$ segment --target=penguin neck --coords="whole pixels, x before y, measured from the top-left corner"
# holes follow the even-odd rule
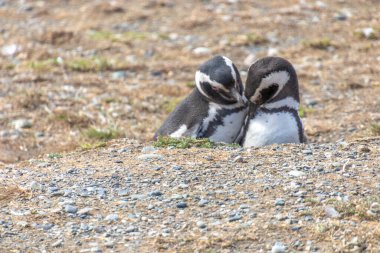
[[[283,108],[292,109],[298,111],[299,107],[299,100],[296,99],[292,96],[286,96],[286,97],[278,99],[277,98],[261,105],[260,107],[266,109],[278,109]]]

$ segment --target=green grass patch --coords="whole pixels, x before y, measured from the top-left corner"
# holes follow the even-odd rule
[[[313,108],[305,107],[301,105],[300,104],[298,112],[300,117],[303,118],[308,117],[306,116],[310,113],[313,113],[315,110]]]
[[[48,153],[48,158],[52,159],[56,159],[64,157],[62,156],[64,155],[57,153],[50,153],[49,155]]]
[[[115,128],[98,129],[93,127],[88,129],[84,132],[84,133],[86,137],[96,140],[105,141],[117,138],[122,136],[122,135],[121,131]]]
[[[144,40],[147,38],[147,34],[142,32],[134,31],[130,31],[122,33],[116,33],[109,31],[96,31],[94,30],[89,32],[89,37],[94,40],[105,40],[109,41],[116,42],[128,43],[134,41],[139,41]]]
[[[380,124],[375,124],[377,123],[371,125],[371,130],[372,134],[376,135],[380,135]]]
[[[310,47],[316,49],[326,50],[329,47],[333,45],[330,39],[328,38],[320,38],[322,39],[318,39],[307,41],[303,41],[303,44],[308,47]]]
[[[100,57],[94,57],[90,58],[81,58],[77,59],[69,60],[65,62],[65,67],[70,70],[75,71],[81,72],[102,71],[112,69],[112,65],[107,59]]]
[[[156,147],[172,147],[180,149],[191,148],[189,147],[209,148],[213,148],[216,144],[210,141],[210,140],[206,138],[202,139],[197,139],[188,137],[180,138],[174,138],[167,136],[159,136],[157,140],[158,141],[155,141],[153,145]]]
[[[93,143],[84,143],[79,146],[84,150],[89,150],[98,148],[102,147],[106,147],[106,142],[97,142]]]
[[[27,63],[27,66],[32,69],[32,70],[37,72],[50,71],[52,70],[59,65],[56,59],[49,59],[45,60],[41,60],[31,61]]]

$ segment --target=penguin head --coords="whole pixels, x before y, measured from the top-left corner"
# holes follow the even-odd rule
[[[258,106],[278,101],[285,98],[291,97],[299,103],[299,95],[297,75],[291,63],[284,59],[279,57],[265,57],[260,59],[251,65],[248,72],[245,88],[245,95],[248,100]]]
[[[195,78],[196,86],[200,93],[209,100],[218,104],[228,105],[237,104],[244,104],[247,102],[243,95],[243,86],[240,75],[236,67],[231,60],[226,57],[222,56],[215,56],[201,65],[196,73]]]

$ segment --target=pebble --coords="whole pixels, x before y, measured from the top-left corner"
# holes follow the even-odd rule
[[[8,44],[10,45],[6,45],[1,48],[1,53],[5,56],[12,56],[21,50],[21,46],[20,46],[16,44]]]
[[[206,206],[209,202],[209,201],[205,199],[202,199],[198,202],[198,206],[202,207]]]
[[[242,163],[243,161],[243,160],[242,156],[238,156],[234,158],[233,161],[235,163]]]
[[[193,48],[193,52],[195,55],[204,56],[202,55],[207,55],[211,53],[211,50],[209,48],[205,47],[198,47],[194,49]]]
[[[128,233],[135,232],[139,231],[138,230],[138,228],[134,226],[130,226],[128,227],[127,227],[125,231]]]
[[[110,214],[106,216],[105,219],[107,221],[111,221],[109,222],[116,221],[117,221],[119,217],[118,214]]]
[[[286,247],[280,242],[274,242],[276,243],[272,246],[271,253],[285,253],[286,251]]]
[[[115,71],[117,72],[113,72],[112,75],[112,79],[123,79],[127,77],[127,72],[125,71]]]
[[[78,209],[78,208],[72,205],[65,205],[64,208],[65,212],[70,213],[77,213]]]
[[[138,159],[147,161],[154,160],[159,160],[163,159],[163,156],[158,154],[145,154],[141,155],[137,157]]]
[[[366,145],[359,145],[358,150],[360,152],[367,153],[371,151]]]
[[[232,222],[240,220],[242,218],[241,215],[237,214],[234,215],[229,217],[228,220],[230,222]]]
[[[31,120],[27,119],[17,119],[19,120],[14,120],[12,123],[16,129],[20,129],[31,128],[32,126],[33,125]]]
[[[340,214],[334,207],[328,206],[326,207],[325,208],[325,213],[328,217],[333,218],[339,218],[340,216]]]
[[[207,227],[205,223],[206,222],[201,221],[197,221],[196,226],[197,224],[197,227],[202,229]]]
[[[380,204],[377,202],[375,202],[371,204],[370,209],[366,212],[370,215],[373,216],[380,215]]]
[[[290,174],[288,175],[295,177],[300,177],[305,175],[305,173],[301,171],[297,170],[293,170],[287,173]]]
[[[157,151],[157,149],[155,147],[151,146],[146,146],[148,147],[143,147],[141,151],[143,153],[153,153]]]
[[[361,30],[363,35],[368,39],[369,38],[373,37],[375,32],[373,28],[371,27],[366,27],[368,28],[364,28]]]
[[[148,194],[148,195],[153,196],[159,196],[163,195],[161,191],[155,190],[157,191],[153,191]]]
[[[282,199],[276,199],[275,202],[275,206],[284,206],[285,205],[285,201]]]
[[[127,189],[122,189],[118,191],[118,195],[121,196],[126,196],[130,194],[129,190]]]
[[[177,203],[176,207],[182,209],[186,208],[187,207],[187,203],[183,202],[178,202],[180,203]]]
[[[59,247],[63,245],[63,240],[60,239],[56,241],[50,246],[55,247]]]

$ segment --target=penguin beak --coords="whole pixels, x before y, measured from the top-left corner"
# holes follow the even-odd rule
[[[250,102],[249,105],[248,114],[248,118],[252,118],[255,114],[257,110],[258,106],[256,103],[254,103]]]
[[[248,102],[244,95],[241,95],[237,89],[236,88],[232,88],[231,90],[232,96],[235,100],[236,98],[237,103],[245,105],[247,105],[247,101]]]

